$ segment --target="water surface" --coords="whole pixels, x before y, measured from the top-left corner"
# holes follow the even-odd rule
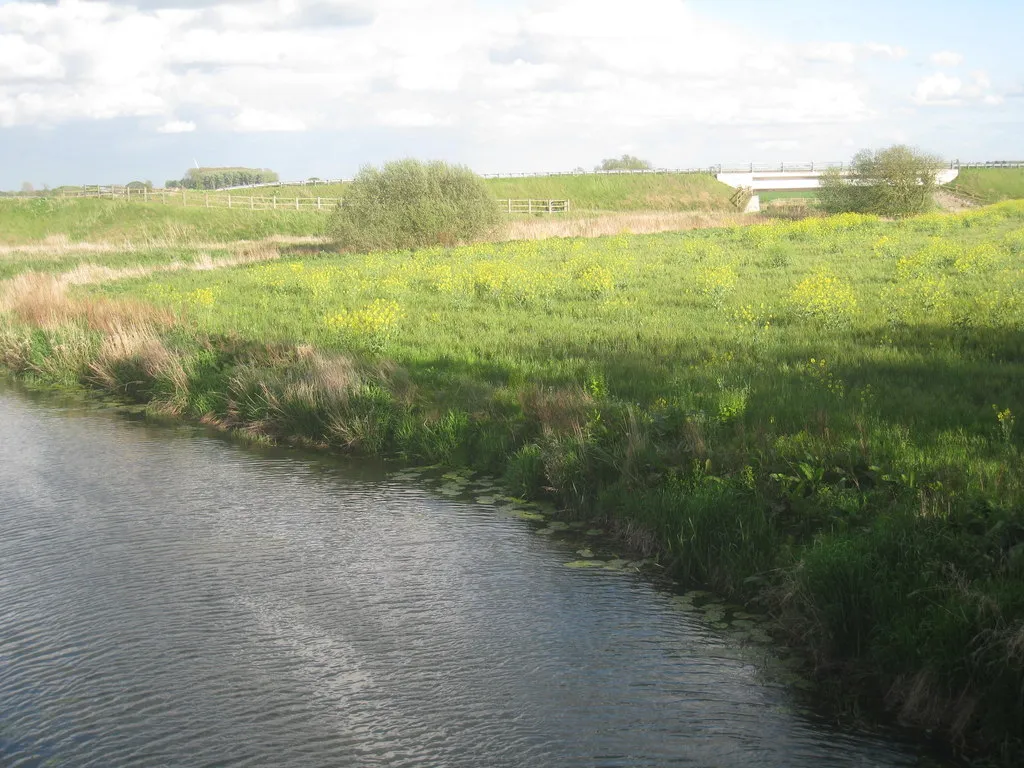
[[[914,746],[889,738],[843,732],[802,711],[794,691],[764,675],[761,650],[745,647],[680,608],[677,599],[636,575],[567,569],[576,556],[561,542],[533,534],[530,523],[499,515],[487,506],[442,499],[417,482],[390,478],[378,468],[285,451],[252,450],[188,428],[157,427],[110,413],[58,405],[0,389],[0,766],[646,766],[915,766]]]

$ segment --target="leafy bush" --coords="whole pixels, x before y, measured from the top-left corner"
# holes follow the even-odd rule
[[[856,212],[895,217],[902,217],[920,213],[930,205],[936,186],[936,172],[943,164],[941,159],[904,145],[896,145],[882,150],[863,150],[854,156],[849,174],[844,176],[839,169],[829,169],[821,176],[819,196],[820,206],[828,213]]]
[[[349,186],[343,206],[339,208],[332,221],[332,231],[341,246],[359,251],[409,249],[433,245],[451,245],[485,236],[496,228],[500,219],[500,211],[485,182],[468,168],[438,161],[428,162],[407,159],[388,163],[379,169],[371,166],[364,167]]]

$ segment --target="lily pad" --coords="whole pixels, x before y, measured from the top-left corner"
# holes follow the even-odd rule
[[[568,530],[569,527],[567,523],[560,521],[553,521],[548,525],[555,531],[563,531]]]
[[[491,505],[495,504],[495,498],[492,496],[478,496],[475,500],[476,504],[487,505]]]
[[[611,571],[621,571],[625,570],[628,563],[625,559],[615,558],[604,563],[604,569]]]
[[[586,536],[600,536],[604,534],[604,530],[597,528],[590,528],[585,533]]]
[[[761,629],[755,628],[749,632],[748,636],[749,642],[760,644],[772,644],[774,641],[772,637]]]
[[[576,551],[576,554],[585,559],[591,559],[594,557],[594,553],[588,548],[583,548]]]
[[[549,527],[540,528],[535,530],[534,533],[538,535],[548,536],[553,534],[554,530]]]
[[[515,511],[512,516],[521,520],[543,522],[546,518],[541,514],[537,512],[527,511]],[[553,527],[551,531],[555,530]]]
[[[704,613],[706,621],[712,624],[716,624],[722,621],[725,616],[725,611],[720,605],[716,604],[709,604],[701,607],[701,609]]]
[[[569,568],[580,569],[592,569],[601,568],[605,565],[603,561],[588,559],[583,559],[565,563],[564,565]]]

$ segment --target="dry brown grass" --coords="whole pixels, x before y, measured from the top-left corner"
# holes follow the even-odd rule
[[[652,211],[599,214],[591,216],[569,217],[550,216],[509,220],[502,228],[494,239],[499,241],[514,240],[530,240],[557,237],[596,237],[620,234],[644,234],[730,226],[753,223],[759,219],[756,215],[724,212],[662,212]]]
[[[159,337],[157,329],[147,323],[119,318],[118,323],[107,329],[96,358],[88,364],[93,379],[110,391],[114,391],[123,385],[123,370],[126,365],[138,370],[140,379],[146,380],[167,379],[172,383],[175,393],[184,396],[188,388],[188,376],[180,359],[170,352]],[[173,410],[170,403],[164,403],[165,409]]]
[[[9,312],[22,322],[39,327],[50,328],[66,325],[77,320],[83,320],[87,328],[107,332],[118,329],[129,323],[162,326],[170,326],[175,319],[171,311],[136,301],[114,300],[101,297],[93,298],[73,297],[68,295],[67,287],[70,283],[62,277],[37,273],[25,273],[0,284],[0,311]]]
[[[557,389],[536,385],[526,387],[518,392],[518,397],[523,413],[529,418],[535,420],[545,428],[560,433],[567,433],[579,429],[586,421],[588,411],[594,407],[594,400],[583,388],[567,388]]]
[[[244,240],[226,243],[199,241],[193,242],[179,237],[151,238],[140,241],[127,240],[115,242],[108,241],[90,242],[73,242],[65,234],[50,235],[42,241],[26,244],[0,244],[0,259],[12,260],[29,257],[36,260],[59,260],[70,257],[93,254],[120,253],[135,253],[148,251],[167,250],[186,246],[191,249],[204,250],[228,250],[240,254],[275,251],[282,246],[326,246],[330,242],[323,238],[310,236],[273,236],[260,240]]]

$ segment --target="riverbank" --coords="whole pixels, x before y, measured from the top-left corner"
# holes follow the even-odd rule
[[[898,223],[851,216],[676,234],[480,245],[409,253],[298,257],[231,269],[169,272],[78,289],[39,275],[8,286],[0,344],[0,361],[22,377],[102,389],[155,409],[268,439],[501,473],[512,494],[552,500],[577,519],[602,518],[683,579],[775,612],[795,644],[808,650],[825,685],[885,702],[907,722],[943,731],[950,741],[1013,761],[1024,713],[1024,546],[1022,440],[1014,420],[1024,410],[1019,383],[1024,377],[1024,205],[1010,203],[952,216],[931,215]]]

